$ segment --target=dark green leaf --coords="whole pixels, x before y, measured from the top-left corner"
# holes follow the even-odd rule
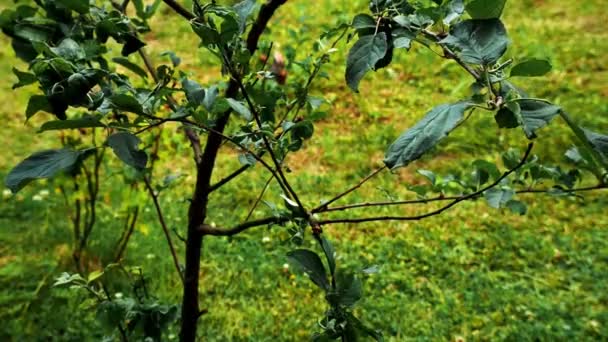
[[[131,112],[136,114],[143,115],[144,114],[142,105],[138,102],[136,98],[126,94],[115,94],[108,99],[114,108],[120,111]]]
[[[106,125],[101,122],[95,117],[84,117],[84,118],[69,120],[60,120],[50,121],[46,122],[40,127],[39,132],[54,130],[71,129],[89,128],[98,127],[106,127]]]
[[[495,116],[495,120],[500,128],[514,128],[519,126],[519,122],[516,114],[507,107],[504,107],[499,110]]]
[[[112,61],[122,66],[138,75],[143,78],[146,79],[148,76],[147,72],[142,68],[138,65],[132,62],[127,58],[123,57],[113,57]]]
[[[336,278],[337,292],[339,304],[344,306],[351,307],[362,298],[362,284],[360,279],[353,274],[338,272]]]
[[[90,5],[88,0],[62,0],[54,2],[56,3],[62,7],[77,12],[81,14],[87,14],[89,11],[89,7]]]
[[[12,71],[18,78],[18,82],[13,85],[11,89],[15,89],[35,83],[37,79],[35,75],[27,72],[23,72],[13,67]]]
[[[456,50],[461,59],[466,63],[485,65],[494,65],[506,51],[509,41],[505,27],[499,19],[490,19],[486,20],[466,20],[451,27],[450,34],[440,43]]]
[[[511,77],[519,76],[528,77],[533,77],[542,76],[546,74],[551,71],[552,67],[551,63],[549,61],[541,59],[530,59],[516,65],[511,69],[510,74]]]
[[[333,247],[330,241],[326,239],[324,235],[322,235],[320,239],[321,239],[321,246],[323,250],[329,265],[330,274],[333,275],[335,274],[336,263],[335,262],[335,252]]]
[[[51,178],[60,172],[69,170],[76,164],[84,152],[70,149],[59,149],[57,150],[48,150],[35,153],[24,160],[9,172],[5,180],[5,184],[13,193],[17,192],[34,179]]]
[[[408,165],[411,162],[419,158],[438,143],[454,129],[462,119],[466,110],[470,108],[472,104],[468,102],[457,102],[459,103],[442,105],[435,108],[426,115],[423,119],[410,129],[401,135],[389,148],[386,154],[384,162],[389,168],[394,169]]]
[[[122,39],[125,42],[121,51],[121,55],[125,57],[137,51],[141,48],[145,46],[146,44],[140,40],[135,36],[132,34],[125,34]]]
[[[471,0],[466,6],[466,10],[469,15],[474,19],[491,19],[500,18],[505,6],[507,0]]]
[[[45,95],[33,95],[29,100],[26,111],[26,119],[28,119],[39,112],[42,111],[50,113],[53,113],[53,108]]]
[[[349,52],[347,60],[346,73],[345,77],[348,85],[353,91],[358,92],[359,82],[368,71],[373,70],[377,62],[383,58],[387,53],[388,50],[387,37],[384,32],[380,32],[375,35],[362,36],[354,45]]]
[[[357,31],[360,36],[373,34],[375,31],[377,23],[375,19],[371,16],[367,14],[359,14],[355,16],[351,25]]]
[[[547,125],[554,117],[560,113],[561,109],[560,107],[551,104],[544,101],[533,99],[520,99],[515,100],[520,107],[521,110],[520,115],[520,122],[526,135],[530,139],[536,138],[536,131],[541,128]]]
[[[125,163],[133,167],[138,170],[143,170],[146,166],[148,158],[145,152],[139,149],[140,139],[136,136],[128,132],[118,132],[109,136],[106,143],[114,152],[117,157]]]
[[[303,249],[300,249],[289,252],[287,255],[290,260],[300,266],[313,282],[322,289],[326,291],[329,290],[329,284],[327,278],[327,274],[323,264],[319,256],[315,253],[309,250]]]

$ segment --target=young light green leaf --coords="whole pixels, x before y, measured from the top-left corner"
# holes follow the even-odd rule
[[[388,46],[386,33],[380,32],[374,35],[370,35],[362,36],[354,45],[350,50],[347,59],[346,73],[345,76],[348,86],[355,92],[359,92],[359,82],[368,71],[373,70],[376,63],[384,57],[388,51]]]
[[[560,113],[561,109],[560,107],[551,104],[544,101],[533,99],[517,99],[516,101],[520,108],[520,115],[519,119],[521,124],[528,139],[532,139],[536,138],[536,131],[541,128],[547,125],[554,117]]]
[[[511,70],[509,75],[512,77],[520,76],[525,77],[534,77],[543,76],[550,72],[552,68],[551,62],[541,59],[530,59],[515,65]]]
[[[53,150],[47,150],[35,153],[24,160],[9,172],[5,180],[5,184],[13,193],[17,193],[21,189],[30,182],[36,179],[50,178],[61,172],[71,169],[79,160],[81,156],[85,153],[84,151],[69,149],[57,149]]]
[[[109,136],[106,143],[113,151],[118,158],[128,165],[133,167],[138,170],[143,170],[146,166],[148,158],[146,153],[139,149],[140,139],[136,136],[128,132],[118,132]]]
[[[419,158],[433,147],[449,134],[454,129],[462,119],[466,110],[468,110],[473,105],[469,102],[457,102],[459,103],[441,105],[428,112],[425,117],[414,126],[401,135],[389,148],[386,154],[384,162],[390,169],[394,169],[405,166]]]
[[[467,20],[452,26],[449,35],[439,43],[450,48],[455,49],[460,57],[465,63],[483,65],[492,65],[498,61],[506,51],[509,43],[506,30],[502,22],[498,19],[491,19],[487,20]]]
[[[474,19],[491,19],[500,18],[504,9],[507,0],[472,0],[467,3],[466,8],[467,13]]]
[[[253,117],[251,111],[242,103],[236,100],[231,98],[226,98],[227,102],[231,108],[245,119],[245,120],[250,121]]]
[[[289,260],[300,266],[313,282],[323,290],[328,291],[330,287],[327,278],[327,274],[324,266],[319,256],[312,251],[304,249],[300,249],[289,252],[287,255]]]

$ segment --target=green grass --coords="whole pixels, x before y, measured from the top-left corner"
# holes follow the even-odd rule
[[[383,331],[388,341],[421,340],[608,340],[608,222],[605,192],[562,200],[547,196],[523,197],[530,207],[526,217],[492,209],[481,201],[464,204],[438,217],[415,223],[384,222],[354,226],[330,226],[326,231],[337,249],[339,267],[358,269],[379,264],[380,272],[364,279],[365,298],[356,312],[365,321]],[[390,68],[366,77],[357,96],[348,90],[342,77],[347,46],[341,43],[332,63],[325,68],[331,78],[318,80],[312,94],[328,97],[327,117],[315,126],[315,135],[303,151],[289,158],[290,182],[311,206],[356,182],[381,163],[384,150],[401,131],[414,124],[430,107],[461,98],[468,88],[463,70],[420,48],[398,54]],[[58,181],[33,183],[16,196],[2,198],[0,208],[0,321],[0,340],[99,340],[103,334],[91,310],[77,309],[84,296],[75,297],[67,290],[51,288],[54,277],[70,267],[71,234],[62,199],[56,190]],[[323,297],[306,278],[282,267],[291,248],[285,228],[259,229],[231,239],[205,239],[201,277],[201,306],[210,310],[200,321],[199,330],[203,340],[298,341],[307,339],[325,310]],[[605,133],[608,128],[608,57],[608,34],[605,29],[603,0],[576,2],[523,0],[509,3],[505,19],[513,43],[508,53],[511,57],[541,56],[551,58],[555,69],[548,77],[516,82],[535,96],[551,99],[571,112],[583,125]],[[126,256],[126,265],[141,265],[152,292],[164,302],[178,303],[182,292],[150,199],[121,187],[123,174],[120,164],[112,162],[103,170],[108,180],[102,184],[102,192],[111,195],[101,201],[98,224],[91,239],[92,268],[104,264],[119,235],[126,205],[138,201],[144,209]],[[492,116],[475,116],[429,156],[396,174],[385,173],[339,203],[386,200],[388,194],[397,198],[413,198],[406,186],[424,182],[415,169],[466,172],[474,159],[499,160],[499,154],[511,145],[523,149],[527,143],[520,131],[497,131]],[[308,1],[294,1],[281,8],[271,27],[276,47],[283,50],[292,44],[302,59],[323,25],[354,16],[367,2],[317,0],[313,9]],[[43,117],[24,123],[23,113],[30,89],[11,91],[11,76],[0,82],[0,110],[5,128],[0,140],[5,152],[0,157],[0,181],[17,161],[38,149],[60,146],[55,133],[34,134]],[[161,17],[154,22],[148,50],[157,64],[164,60],[157,56],[169,48],[183,58],[183,70],[192,71],[193,78],[205,83],[221,78],[212,56],[194,48],[198,42],[186,23],[164,8]],[[228,227],[242,220],[269,176],[258,168],[213,194],[209,212],[211,221]],[[193,170],[188,145],[176,126],[165,129],[157,176],[179,172],[190,175]],[[183,235],[193,176],[188,176],[160,196],[169,225]],[[549,129],[543,129],[534,152],[544,161],[561,162],[563,153],[574,142],[564,123],[556,118]],[[10,76],[12,66],[26,67],[15,59],[6,37],[0,39],[6,48],[0,51],[0,72]],[[235,155],[227,146],[218,162],[217,180],[239,166]],[[414,214],[434,207],[364,209],[356,214]],[[271,186],[264,199],[280,204],[278,186]],[[289,39],[289,29],[307,37],[300,46]],[[257,217],[267,216],[268,208],[262,205],[253,213]],[[33,198],[43,188],[51,193],[38,202]],[[174,237],[181,258],[185,247]],[[4,0],[1,7],[13,6],[11,1]]]

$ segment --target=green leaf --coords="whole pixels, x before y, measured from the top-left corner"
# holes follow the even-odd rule
[[[483,65],[494,65],[506,51],[509,44],[509,41],[505,27],[499,19],[490,19],[488,20],[467,20],[459,23],[451,27],[450,34],[444,39],[440,43],[456,50],[459,56],[465,63]]]
[[[33,154],[24,160],[9,172],[5,180],[5,185],[14,193],[16,193],[31,181],[36,179],[51,178],[60,172],[69,170],[77,163],[84,152],[71,149],[57,149],[38,152]]]
[[[420,121],[414,126],[401,135],[389,148],[386,154],[384,162],[390,169],[394,169],[405,166],[419,158],[437,144],[453,130],[463,118],[465,111],[471,108],[472,104],[468,102],[457,102],[459,103],[440,105],[432,110]]]
[[[508,188],[500,188],[494,187],[484,192],[485,199],[490,206],[497,209],[502,207],[514,197],[515,193],[512,189]]]
[[[504,9],[507,0],[471,0],[466,6],[466,10],[469,15],[474,19],[491,19],[500,18]]]
[[[499,127],[500,128],[514,128],[519,126],[520,124],[518,119],[518,115],[510,109],[506,107],[502,107],[495,115],[495,120]]]
[[[551,62],[541,59],[530,59],[516,65],[511,69],[510,74],[511,77],[521,76],[524,77],[534,77],[543,76],[550,72],[552,68]]]
[[[357,31],[360,36],[373,34],[375,31],[377,23],[375,19],[371,16],[367,14],[359,14],[354,17],[351,26]]]
[[[230,107],[236,112],[244,118],[245,120],[250,121],[253,117],[251,111],[243,103],[231,98],[227,98],[226,100]]]
[[[525,215],[527,212],[527,207],[523,202],[515,200],[509,200],[505,205],[505,207],[512,211],[513,213],[521,215]]]
[[[89,11],[89,7],[90,5],[88,0],[61,0],[54,2],[57,4],[65,8],[76,12],[80,14],[87,14]]]
[[[234,5],[234,10],[238,16],[239,32],[242,33],[246,26],[247,20],[251,15],[254,12],[256,4],[256,0],[244,0]]]
[[[142,68],[138,65],[130,61],[128,58],[124,57],[113,57],[112,61],[122,66],[136,74],[141,77],[145,79],[148,77],[148,73]]]
[[[443,22],[444,24],[449,25],[463,14],[465,10],[465,8],[463,0],[452,0],[447,4],[446,8],[447,12],[444,17]]]
[[[186,95],[187,101],[197,107],[204,103],[205,97],[205,90],[197,82],[187,79],[182,79],[182,87]]]
[[[134,113],[139,115],[143,115],[144,113],[142,105],[137,101],[137,99],[127,94],[115,94],[110,97],[109,100],[112,106],[116,109],[122,111]]]
[[[433,186],[436,185],[437,178],[435,174],[432,171],[428,170],[420,169],[416,172],[428,179]]]
[[[351,307],[363,297],[362,288],[362,284],[360,279],[353,274],[338,272],[336,278],[337,291],[338,299],[339,304],[349,307]]]
[[[106,127],[106,125],[99,121],[100,120],[96,117],[89,116],[78,119],[68,120],[57,120],[45,122],[40,128],[38,132],[42,132],[46,131],[68,129],[76,129],[87,128],[102,127]]]
[[[35,75],[27,72],[23,72],[13,67],[12,69],[13,73],[17,76],[18,80],[18,82],[13,85],[11,89],[15,89],[35,83],[37,79]]]
[[[181,58],[178,57],[174,52],[170,51],[166,51],[162,53],[159,55],[164,56],[169,56],[170,59],[172,63],[173,67],[178,67],[181,63]]]
[[[131,34],[127,34],[122,36],[122,40],[124,45],[121,51],[121,55],[125,57],[137,51],[141,48],[143,48],[146,44],[137,38],[135,35]]]
[[[387,54],[388,50],[387,35],[383,32],[379,32],[378,34],[362,36],[354,45],[350,50],[347,59],[346,73],[345,75],[348,86],[354,91],[358,93],[359,82],[368,71],[373,70],[376,63],[380,60]]]
[[[335,261],[335,251],[330,241],[326,239],[324,235],[322,235],[320,239],[321,239],[321,246],[328,262],[330,273],[333,276],[335,273],[336,264]]]
[[[605,158],[608,159],[608,136],[600,134],[594,132],[583,128],[583,131],[586,138],[595,150],[599,153]]]
[[[513,101],[516,101],[520,108],[520,122],[528,139],[532,139],[536,138],[536,131],[541,128],[547,125],[554,117],[560,113],[561,109],[560,107],[551,104],[544,101],[533,99],[518,99]]]
[[[55,47],[51,47],[50,50],[57,55],[67,60],[76,61],[83,60],[86,56],[84,49],[80,46],[77,42],[70,38],[65,38],[67,39],[63,39],[59,45]]]
[[[42,111],[49,113],[53,113],[53,108],[45,95],[34,95],[29,99],[26,111],[26,119],[30,118],[39,112]]]
[[[330,288],[328,283],[326,270],[319,256],[312,251],[304,249],[299,249],[289,252],[287,255],[289,260],[300,266],[309,277],[317,286],[326,291]]]
[[[103,270],[96,270],[89,273],[89,274],[87,278],[87,282],[90,283],[98,279],[105,274]]]
[[[136,136],[128,132],[118,132],[109,136],[106,143],[114,152],[117,157],[125,163],[133,167],[138,170],[143,170],[146,166],[148,158],[145,152],[139,149],[140,139]]]

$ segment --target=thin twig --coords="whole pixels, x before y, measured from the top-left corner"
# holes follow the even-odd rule
[[[382,171],[386,169],[386,166],[382,166],[360,181],[355,185],[343,192],[335,196],[321,205],[315,208],[310,212],[315,213],[323,211],[321,210],[326,208],[332,203],[336,201],[354,191],[359,188],[368,181],[374,177]]]
[[[266,182],[262,190],[253,205],[250,209],[244,221],[248,221],[251,217],[254,211],[259,204],[269,186],[270,182],[272,181],[273,177],[270,177]]]
[[[287,217],[269,217],[261,219],[245,222],[234,227],[228,229],[215,227],[205,224],[199,227],[199,231],[204,235],[219,236],[233,236],[251,228],[269,225],[272,224],[281,224],[289,221],[291,219]]]
[[[384,216],[349,219],[331,219],[318,221],[318,225],[323,225],[339,223],[358,223],[378,221],[415,221],[438,215],[451,208],[459,203],[476,197],[482,194],[486,191],[498,185],[506,178],[525,164],[533,148],[533,143],[530,143],[524,155],[519,163],[513,168],[506,172],[493,183],[475,192],[458,198],[454,200],[447,205],[439,209],[425,214],[414,216]]]
[[[177,271],[182,282],[184,281],[184,277],[182,273],[178,258],[173,244],[171,238],[168,227],[166,224],[163,213],[158,200],[158,196],[155,192],[151,186],[150,181],[144,176],[144,182],[151,198],[152,198],[157,214],[160,223],[166,238],[175,267]]]

